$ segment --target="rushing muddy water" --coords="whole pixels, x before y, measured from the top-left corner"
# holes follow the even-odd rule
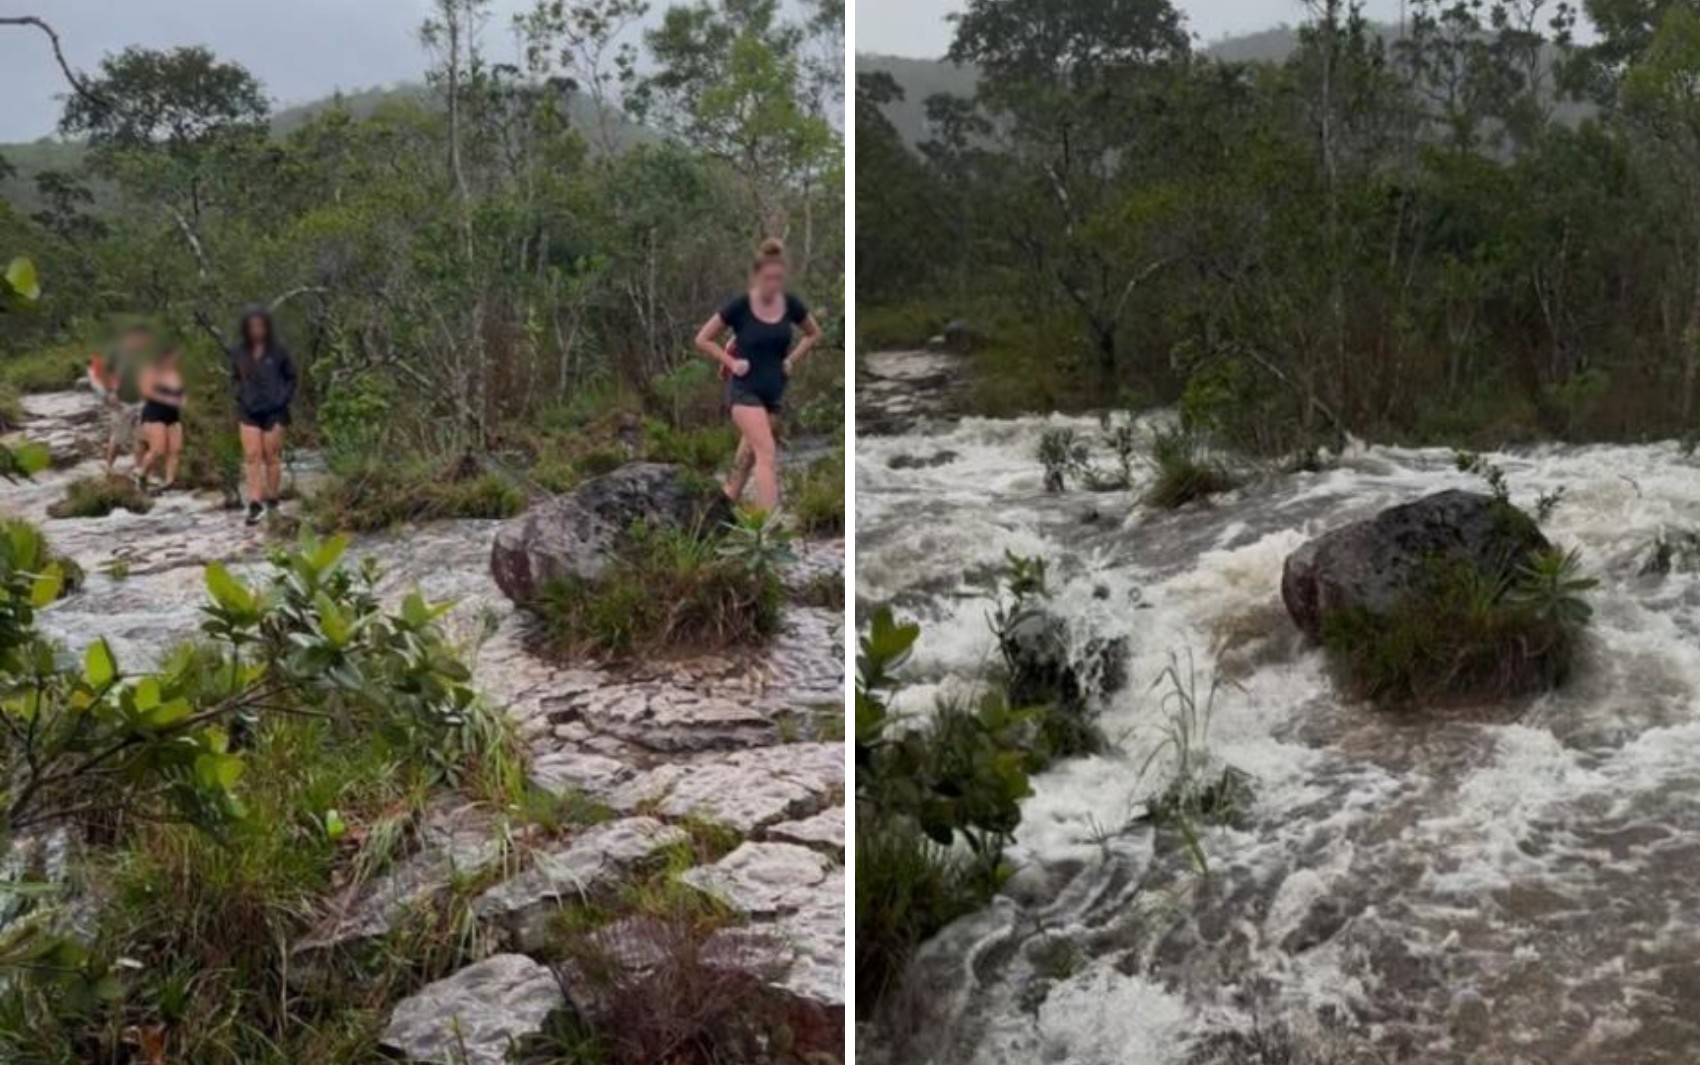
[[[1036,779],[1011,856],[1021,870],[994,905],[944,931],[918,958],[909,996],[884,1018],[891,1057],[903,1062],[1111,1065],[1344,1062],[1642,1065],[1700,1062],[1700,574],[1642,575],[1654,542],[1700,528],[1700,464],[1673,444],[1545,449],[1489,457],[1505,469],[1519,505],[1563,487],[1566,496],[1544,528],[1555,543],[1581,548],[1597,611],[1583,667],[1566,690],[1523,704],[1426,715],[1384,714],[1337,698],[1318,651],[1302,642],[1279,603],[1283,559],[1312,535],[1443,488],[1481,488],[1445,451],[1356,446],[1326,472],[1264,475],[1210,505],[1160,515],[1136,503],[1138,493],[1046,495],[1035,450],[1044,429],[1067,425],[1096,437],[1091,419],[946,420],[907,394],[902,409],[857,443],[858,602],[893,602],[924,625],[904,706],[921,713],[941,692],[972,684],[994,654],[984,579],[1009,551],[1050,559],[1053,606],[1087,636],[1127,636],[1132,682],[1103,709],[1110,752],[1061,764]],[[1249,774],[1256,797],[1242,827],[1209,829],[1202,840],[1209,875],[1200,875],[1180,844],[1134,817],[1167,779],[1166,754],[1146,769],[1174,705],[1159,677],[1176,660],[1204,698],[1217,678],[1209,757]],[[938,356],[881,355],[866,362],[887,393],[954,371]]]

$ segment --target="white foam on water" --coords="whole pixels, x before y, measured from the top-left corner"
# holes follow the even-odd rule
[[[995,657],[984,591],[966,582],[1012,553],[1049,559],[1053,608],[1086,635],[1128,638],[1131,682],[1102,711],[1111,750],[1059,764],[1035,778],[1010,857],[1018,863],[1106,861],[1106,842],[1145,831],[1131,822],[1174,765],[1166,734],[1177,708],[1170,668],[1203,700],[1234,647],[1271,647],[1238,661],[1215,694],[1207,747],[1211,767],[1232,766],[1252,778],[1254,810],[1245,830],[1213,829],[1201,841],[1211,866],[1261,886],[1262,909],[1244,913],[1264,1000],[1300,1019],[1332,1006],[1362,1013],[1391,996],[1417,995],[1394,1020],[1371,1020],[1362,1038],[1389,1048],[1403,1025],[1419,1045],[1447,1045],[1451,991],[1386,985],[1404,963],[1479,991],[1494,1009],[1495,1061],[1588,1045],[1598,1062],[1686,1061],[1662,1055],[1680,1036],[1641,1034],[1637,1011],[1667,968],[1700,958],[1700,901],[1683,887],[1700,879],[1680,855],[1700,851],[1700,576],[1641,577],[1637,571],[1657,536],[1700,527],[1700,465],[1671,445],[1556,447],[1484,457],[1507,471],[1514,502],[1528,509],[1563,488],[1564,498],[1542,526],[1556,545],[1580,548],[1596,614],[1582,671],[1566,689],[1507,714],[1405,722],[1339,703],[1319,652],[1297,646],[1278,600],[1283,560],[1310,536],[1443,489],[1484,490],[1480,477],[1457,469],[1451,452],[1353,443],[1334,468],[1256,483],[1210,508],[1159,517],[1134,504],[1134,494],[1046,496],[1036,451],[1043,432],[1065,427],[1095,438],[1095,418],[969,419],[926,434],[858,440],[858,593],[865,601],[907,596],[924,623],[914,665],[929,694],[958,692]],[[1230,987],[1170,985],[1122,975],[1103,959],[1044,994],[1034,1043],[997,1033],[981,1044],[986,1062],[1053,1060],[1179,1065],[1190,1051],[1177,1031],[1231,1015]],[[1328,904],[1344,907],[1337,930],[1297,954],[1282,946]],[[1620,843],[1618,858],[1597,839],[1642,829],[1659,844]],[[893,457],[956,455],[938,466],[890,469]],[[1665,877],[1623,905],[1624,876]],[[1109,518],[1087,528],[1078,515],[1090,508]],[[1009,1020],[1033,1031],[1033,1015]],[[1173,547],[1195,541],[1190,559]]]

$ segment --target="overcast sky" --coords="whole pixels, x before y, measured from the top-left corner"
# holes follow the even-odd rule
[[[952,27],[944,20],[947,14],[964,6],[961,0],[852,0],[855,7],[856,50],[923,58],[939,57],[949,47]],[[1304,9],[1301,0],[1176,0],[1176,6],[1186,13],[1190,30],[1204,43],[1211,43],[1223,36],[1270,28],[1281,24],[1302,22]],[[1396,20],[1400,10],[1399,0],[1367,0],[1366,11],[1370,18]]]
[[[339,88],[353,90],[419,77],[426,61],[416,34],[429,6],[427,0],[9,0],[0,14],[34,13],[50,21],[60,33],[72,64],[93,71],[103,55],[133,44],[161,47],[204,43],[221,56],[242,62],[261,79],[276,103],[284,106],[319,98]],[[61,110],[55,97],[65,91],[46,38],[34,28],[0,28],[0,142],[30,140],[52,132]],[[491,22],[487,44],[493,53],[506,54],[511,38],[507,32],[510,13],[531,5],[525,0],[494,0],[499,15]]]

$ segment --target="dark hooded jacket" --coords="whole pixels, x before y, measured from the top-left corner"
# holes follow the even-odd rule
[[[236,398],[242,413],[256,417],[273,415],[285,411],[292,401],[297,385],[296,367],[289,353],[277,339],[274,324],[269,311],[256,306],[246,311],[239,322],[236,343],[229,351]],[[262,357],[256,358],[248,348],[246,325],[254,317],[262,318],[267,327],[267,347]]]

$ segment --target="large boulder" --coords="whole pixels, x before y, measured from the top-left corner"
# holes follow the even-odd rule
[[[1383,616],[1395,609],[1433,566],[1464,563],[1491,577],[1507,577],[1533,552],[1551,548],[1532,519],[1505,501],[1483,494],[1450,490],[1385,510],[1373,518],[1335,529],[1307,543],[1286,559],[1282,583],[1282,600],[1297,626],[1312,638],[1320,638],[1328,618],[1339,612],[1359,609]]]
[[[634,526],[707,531],[731,519],[731,507],[718,486],[676,465],[634,462],[583,484],[571,492],[535,506],[499,528],[492,547],[491,568],[494,581],[509,598],[521,604],[533,601],[549,581],[573,577],[591,581],[599,579],[629,539]]]

